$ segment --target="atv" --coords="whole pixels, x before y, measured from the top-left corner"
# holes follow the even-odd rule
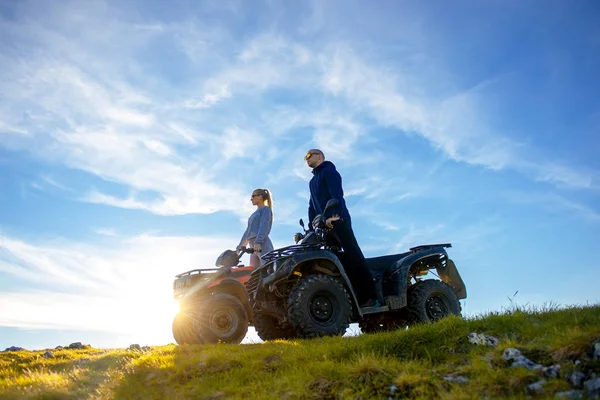
[[[351,323],[357,322],[364,334],[400,328],[417,323],[433,322],[452,314],[460,316],[461,308],[459,300],[466,298],[466,288],[453,261],[449,257],[445,248],[452,247],[450,243],[428,244],[410,248],[408,252],[366,259],[376,285],[379,307],[360,308],[352,285],[343,264],[343,250],[325,225],[324,215],[339,204],[336,199],[330,199],[323,213],[313,220],[314,229],[293,235],[297,244],[274,250],[262,256],[263,265],[252,272],[246,286],[255,321],[260,320],[260,324],[254,324],[258,334],[263,340],[294,337],[309,338],[313,337],[343,335]],[[422,279],[430,273],[439,279]],[[304,223],[300,219],[300,224],[304,229]]]
[[[249,278],[254,267],[238,265],[241,257],[245,253],[254,253],[253,249],[242,248],[236,251],[226,250],[217,259],[215,265],[220,268],[202,269],[195,269],[177,275],[173,285],[174,297],[179,303],[180,312],[175,316],[172,326],[173,336],[178,344],[195,344],[224,342],[237,344],[241,342],[247,333],[248,327],[253,321],[253,316],[244,285]]]

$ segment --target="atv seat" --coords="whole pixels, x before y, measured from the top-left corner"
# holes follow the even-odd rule
[[[411,254],[411,252],[402,253],[393,255],[389,255],[371,258],[367,258],[366,261],[369,268],[372,271],[382,272],[386,270],[399,260]]]

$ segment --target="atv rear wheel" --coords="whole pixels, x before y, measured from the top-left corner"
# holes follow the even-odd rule
[[[216,343],[220,342],[238,344],[242,341],[246,334],[248,329],[248,315],[243,305],[239,299],[232,295],[224,293],[216,293],[205,300],[199,313],[199,318],[194,324],[194,330],[204,343]]]
[[[288,301],[288,318],[299,337],[308,338],[324,336],[344,335],[350,323],[352,308],[350,297],[344,286],[339,281],[328,275],[311,275],[301,280],[291,292]]]
[[[290,339],[297,336],[293,327],[289,323],[281,325],[276,317],[260,313],[255,313],[253,323],[258,336],[263,340]]]
[[[175,317],[172,324],[172,330],[173,336],[175,340],[179,345],[190,344],[201,344],[202,340],[198,336],[194,329],[194,321],[198,319],[194,314],[187,312],[179,312]]]
[[[433,322],[453,314],[460,316],[461,310],[460,303],[457,296],[449,285],[439,280],[430,279],[419,282],[409,288],[407,302],[408,300],[407,310],[410,323],[426,323]]]

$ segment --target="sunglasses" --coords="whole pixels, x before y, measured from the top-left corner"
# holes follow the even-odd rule
[[[252,194],[251,197],[254,198],[252,197],[262,196],[259,194]]]
[[[307,160],[313,155],[317,155],[321,153],[312,152],[312,153],[310,152],[306,154],[304,158],[306,160]]]

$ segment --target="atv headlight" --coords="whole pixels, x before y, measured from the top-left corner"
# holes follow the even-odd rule
[[[276,260],[266,267],[266,276],[268,276],[274,273],[281,268],[286,261],[288,259],[281,259],[281,258]]]

